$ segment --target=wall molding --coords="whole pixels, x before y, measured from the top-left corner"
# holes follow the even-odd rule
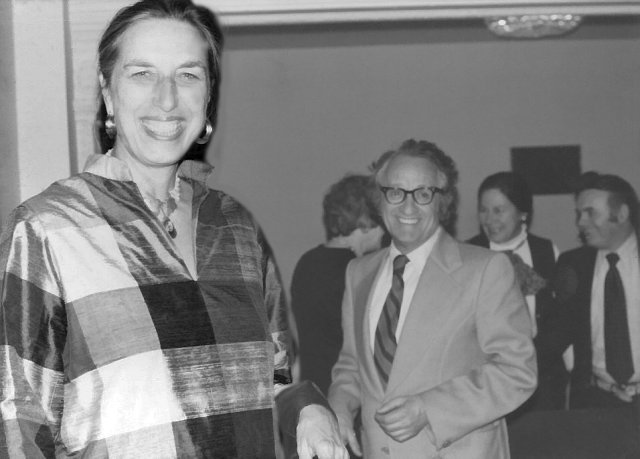
[[[394,21],[438,19],[461,19],[511,15],[534,14],[629,15],[640,15],[640,1],[598,0],[321,0],[195,0],[220,14],[221,22],[227,26],[245,26],[326,23]]]

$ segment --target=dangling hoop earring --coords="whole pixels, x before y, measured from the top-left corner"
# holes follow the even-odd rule
[[[104,124],[105,132],[109,138],[113,139],[115,137],[116,133],[116,126],[115,124],[113,115],[109,114],[106,118]]]
[[[212,126],[209,120],[207,120],[205,126],[205,132],[203,136],[197,139],[196,138],[196,143],[199,144],[206,144],[209,140],[212,134],[213,130]]]

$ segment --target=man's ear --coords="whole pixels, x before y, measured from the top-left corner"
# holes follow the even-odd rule
[[[108,115],[113,115],[113,105],[111,97],[111,93],[106,80],[101,72],[99,74],[99,81],[101,89],[101,93],[105,104],[106,110]]]
[[[630,213],[628,205],[623,203],[624,204],[621,204],[617,212],[617,219],[618,223],[623,223],[628,221],[630,216]]]

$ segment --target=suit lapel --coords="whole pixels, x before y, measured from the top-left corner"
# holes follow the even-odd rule
[[[373,353],[371,349],[370,342],[371,338],[369,317],[374,290],[379,278],[382,265],[388,257],[389,248],[386,248],[377,253],[363,264],[362,268],[363,276],[356,289],[354,312],[354,324],[356,336],[356,342],[359,347],[358,353],[365,372],[374,385],[382,392],[383,388],[373,360]]]
[[[461,265],[461,260],[458,245],[449,235],[441,231],[439,238],[436,242],[422,272],[408,310],[398,345],[386,393],[391,393],[397,386],[407,379],[428,350],[434,348],[430,344],[442,324],[440,318],[451,306],[452,297],[451,292],[461,288],[450,274]]]
[[[577,268],[579,271],[579,277],[581,286],[578,292],[580,298],[577,304],[581,306],[578,310],[580,316],[578,321],[579,331],[578,341],[584,343],[585,355],[585,361],[591,362],[592,358],[591,339],[591,297],[596,258],[597,254],[597,250],[585,247],[584,254]]]

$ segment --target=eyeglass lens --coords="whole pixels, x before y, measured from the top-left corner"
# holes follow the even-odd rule
[[[407,190],[400,188],[383,187],[383,191],[388,202],[392,204],[398,204],[403,202],[406,198],[407,194],[411,194],[413,199],[417,204],[424,205],[428,204],[432,201],[435,190],[428,188],[419,188],[412,190]]]

